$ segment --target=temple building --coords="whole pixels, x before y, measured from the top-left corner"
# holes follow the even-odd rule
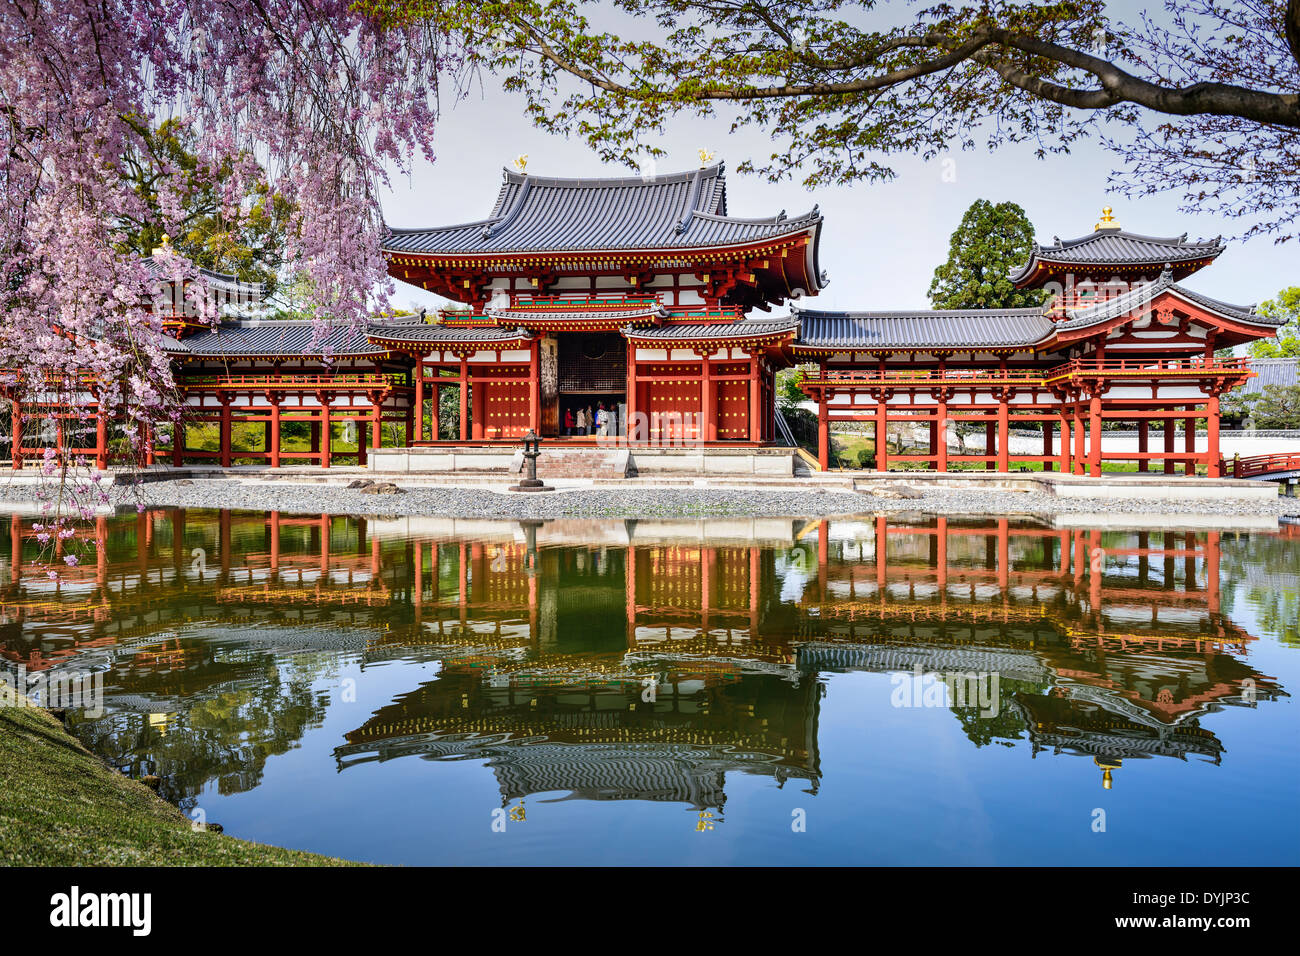
[[[1219,399],[1253,376],[1245,359],[1216,357],[1223,349],[1275,334],[1278,321],[1192,291],[1180,283],[1224,252],[1223,242],[1145,236],[1123,230],[1107,209],[1090,234],[1035,247],[1011,278],[1018,288],[1043,291],[1044,305],[1010,309],[818,311],[804,304],[828,283],[818,261],[822,213],[740,218],[729,211],[723,165],[669,175],[625,178],[548,178],[507,170],[487,218],[459,225],[390,230],[383,247],[392,277],[451,300],[449,308],[354,326],[260,319],[242,310],[214,328],[189,320],[178,305],[165,323],[185,414],[176,429],[146,436],[148,461],[328,465],[342,456],[364,465],[375,449],[507,448],[531,431],[556,448],[689,446],[706,455],[773,452],[792,443],[776,406],[775,372],[799,365],[801,387],[818,409],[818,468],[830,467],[835,426],[866,422],[875,437],[874,469],[906,464],[942,471],[971,466],[1006,472],[1026,465],[1096,476],[1111,461],[1135,461],[1139,470],[1220,476]],[[65,436],[61,417],[13,402],[13,466],[52,443],[106,466],[122,443],[122,423],[101,421]],[[1115,421],[1137,425],[1137,451],[1103,451],[1102,428]],[[950,453],[949,428],[984,430],[983,448]],[[258,291],[229,277],[206,274],[208,284],[246,304]],[[1012,453],[1011,432],[1026,429],[1042,433],[1041,449]],[[908,428],[915,446],[891,454],[890,428]],[[1206,421],[1208,440],[1197,448],[1197,421]],[[213,432],[200,447],[186,433]]]
[[[437,322],[374,331],[376,340],[409,353],[415,363],[415,400],[418,407],[439,388],[459,388],[463,427],[456,441],[512,440],[531,430],[544,437],[575,437],[577,413],[593,407],[612,410],[605,435],[648,441],[768,443],[775,439],[774,370],[787,366],[798,323],[791,318],[758,321],[747,317],[752,309],[767,311],[793,297],[816,294],[826,281],[816,260],[822,219],[816,208],[804,215],[746,219],[729,216],[723,167],[717,164],[686,173],[649,178],[557,179],[507,171],[490,215],[482,221],[440,228],[395,230],[384,243],[392,276],[463,304],[463,310],[446,310]],[[421,429],[416,442],[439,440]]]
[[[1220,396],[1252,376],[1245,359],[1217,358],[1215,351],[1275,334],[1278,324],[1249,307],[1223,303],[1183,287],[1178,281],[1213,261],[1225,248],[1222,243],[1142,236],[1122,230],[1108,207],[1090,235],[1034,248],[1028,262],[1010,277],[1020,289],[1043,289],[1048,296],[1044,307],[926,311],[821,312],[795,309],[799,330],[791,349],[796,361],[817,363],[801,386],[818,401],[821,466],[828,466],[830,423],[860,420],[875,423],[876,470],[887,470],[890,462],[922,462],[941,472],[955,462],[974,462],[1004,472],[1021,463],[1039,463],[1044,469],[1100,475],[1104,460],[1136,460],[1138,469],[1193,474],[1200,463],[1212,478],[1223,473],[1219,446]],[[929,424],[930,446],[926,454],[891,455],[885,437],[894,423]],[[948,422],[984,424],[986,440],[981,454],[949,455],[945,438]],[[1101,432],[1107,421],[1136,422],[1138,452],[1103,454]],[[1010,430],[1017,425],[1039,425],[1043,435],[1042,453],[1010,454]],[[1207,448],[1195,448],[1196,420],[1207,421]],[[1186,422],[1183,449],[1176,448],[1176,422]],[[1162,447],[1151,449],[1151,425],[1161,431]]]

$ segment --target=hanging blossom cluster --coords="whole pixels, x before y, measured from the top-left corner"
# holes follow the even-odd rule
[[[161,276],[184,289],[190,315],[213,320],[218,309],[194,266],[166,248],[149,264],[120,241],[123,224],[143,215],[142,201],[123,174],[123,157],[141,148],[140,125],[178,118],[195,133],[201,167],[224,171],[217,185],[233,212],[255,177],[267,176],[292,206],[285,268],[306,277],[318,297],[318,315],[357,322],[392,294],[378,242],[382,227],[377,196],[389,173],[406,171],[417,158],[432,159],[438,76],[459,58],[428,24],[380,24],[347,0],[6,0],[0,8],[0,395],[40,414],[41,402],[62,400],[82,413],[97,402],[108,411],[127,446],[137,448],[144,426],[173,419],[178,411],[155,298]],[[165,176],[158,197],[165,221],[180,222],[183,196]],[[0,402],[0,431],[9,431],[5,406]]]

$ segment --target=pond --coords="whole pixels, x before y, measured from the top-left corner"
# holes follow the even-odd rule
[[[1300,680],[1300,535],[1183,530],[1096,531],[1018,519],[899,518],[505,522],[159,509],[100,519],[81,564],[50,578],[26,517],[1,521],[0,664],[38,688],[43,674],[94,673],[103,701],[69,715],[78,737],[124,774],[160,776],[165,797],[237,838],[391,864],[1293,864],[1299,848],[1296,685]]]

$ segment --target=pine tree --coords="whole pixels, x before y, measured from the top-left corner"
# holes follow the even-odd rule
[[[980,198],[969,207],[951,238],[948,260],[937,268],[929,292],[932,305],[940,309],[1028,307],[1042,304],[1047,296],[1042,290],[1017,290],[1009,279],[1011,272],[1028,260],[1034,241],[1034,230],[1023,209],[1012,201],[995,204]]]

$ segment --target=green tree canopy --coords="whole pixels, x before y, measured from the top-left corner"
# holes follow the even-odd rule
[[[1250,413],[1257,427],[1268,429],[1291,429],[1300,428],[1300,385],[1268,385],[1256,396],[1250,397]]]
[[[1013,202],[992,203],[980,198],[968,208],[951,237],[948,260],[936,269],[929,293],[933,307],[941,309],[979,308],[1012,308],[1039,305],[1045,301],[1046,293],[1041,290],[1017,290],[1009,279],[1011,272],[1028,259],[1034,242],[1034,230],[1023,209]]]
[[[278,269],[282,265],[290,203],[271,188],[265,176],[259,176],[235,203],[223,194],[221,183],[228,178],[236,159],[208,160],[195,155],[195,135],[186,123],[168,119],[156,127],[134,119],[141,145],[123,160],[124,175],[141,202],[141,214],[127,217],[119,224],[120,248],[147,256],[161,244],[165,229],[164,204],[178,201],[182,214],[180,231],[168,237],[176,251],[199,266],[244,280],[263,283],[269,296],[275,292]]]
[[[1263,339],[1252,342],[1250,346],[1250,355],[1260,358],[1300,357],[1300,286],[1291,286],[1280,291],[1276,299],[1268,300],[1261,304],[1258,310],[1262,315],[1272,318],[1282,318],[1286,322],[1277,331],[1276,341]]]

